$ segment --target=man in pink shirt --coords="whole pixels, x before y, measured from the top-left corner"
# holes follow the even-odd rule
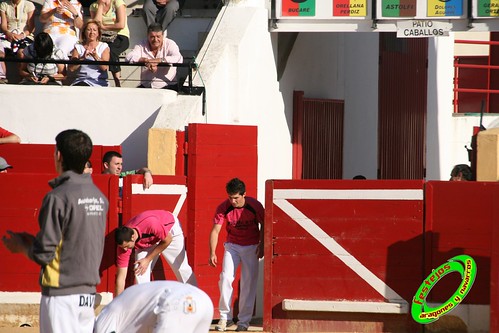
[[[218,263],[216,252],[219,234],[223,224],[226,223],[227,237],[222,265],[222,271],[219,284],[220,290],[220,299],[219,303],[220,319],[215,328],[218,331],[225,331],[227,327],[233,325],[233,315],[230,306],[233,290],[232,286],[237,268],[241,262],[241,285],[239,299],[239,311],[236,331],[247,331],[252,317],[255,302],[258,273],[258,260],[263,257],[263,234],[264,208],[258,200],[246,196],[245,183],[235,177],[226,184],[227,199],[218,206],[213,220],[214,224],[210,236],[210,253],[209,264],[215,268]]]
[[[162,210],[149,210],[141,213],[132,218],[123,226],[117,228],[115,234],[116,242],[118,246],[117,261],[117,269],[115,291],[115,296],[119,295],[124,290],[126,277],[131,253],[133,248],[135,248],[134,272],[137,283],[150,282],[150,275],[155,264],[161,254],[169,264],[175,274],[178,281],[197,286],[196,278],[191,268],[188,263],[184,245],[184,236],[179,221],[172,213]]]
[[[166,63],[170,64],[183,62],[183,58],[180,52],[178,45],[172,40],[165,37],[163,31],[161,24],[157,23],[152,23],[147,30],[147,39],[135,46],[131,52],[126,55],[126,60],[131,63],[144,62],[146,65],[142,67],[141,76],[141,85],[138,87],[149,88],[158,88],[177,89],[176,67],[172,66],[158,66],[159,63]]]

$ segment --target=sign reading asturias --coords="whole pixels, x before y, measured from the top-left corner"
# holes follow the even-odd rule
[[[315,0],[282,0],[282,16],[315,16]],[[326,1],[322,0],[320,1]]]
[[[382,0],[382,17],[416,17],[416,11],[417,5],[416,7],[417,0]]]
[[[478,16],[481,17],[498,17],[499,15],[499,0],[478,0],[477,2]]]
[[[427,17],[436,17],[457,16],[463,16],[463,0],[427,0]]]

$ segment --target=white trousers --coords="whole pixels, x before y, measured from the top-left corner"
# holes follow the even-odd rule
[[[192,269],[189,264],[184,244],[184,236],[179,222],[177,218],[175,218],[175,223],[170,232],[173,236],[172,242],[169,245],[161,254],[173,271],[178,281],[184,283],[188,283],[197,287],[197,281]],[[146,271],[140,276],[135,275],[136,281],[138,283],[151,282],[151,273],[159,257],[157,255],[150,263]],[[156,246],[153,246],[148,248],[136,251],[136,261],[146,257]]]
[[[154,312],[157,316],[155,325],[152,333],[206,333],[209,331],[213,316],[213,305],[208,295],[199,289],[190,292],[188,297],[174,291],[173,295],[169,295],[169,291],[161,295],[155,308]]]
[[[71,34],[62,34],[50,33],[50,35],[53,41],[54,45],[62,51],[63,51],[64,55],[70,58],[70,56],[73,50],[75,45],[78,41],[78,37],[70,35]]]
[[[256,252],[258,245],[243,246],[231,243],[224,243],[225,248],[222,267],[222,272],[220,276],[219,286],[220,290],[220,296],[219,307],[221,319],[232,320],[233,314],[230,305],[232,301],[233,289],[232,285],[235,278],[235,273],[240,263],[241,265],[241,274],[239,300],[239,304],[238,325],[248,327],[253,314],[256,295],[256,290],[258,274],[258,257]]]
[[[76,295],[58,296],[46,296],[42,295],[40,303],[40,333],[92,333],[95,319],[94,307],[95,299],[95,294],[74,294]]]

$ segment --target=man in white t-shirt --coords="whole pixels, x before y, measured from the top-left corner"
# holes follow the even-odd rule
[[[194,286],[174,281],[155,281],[146,283],[134,285],[128,288],[105,307],[97,317],[93,333],[137,333],[148,332],[157,333],[161,332],[176,333],[205,333],[209,331],[213,315],[213,305],[211,300],[205,292]]]

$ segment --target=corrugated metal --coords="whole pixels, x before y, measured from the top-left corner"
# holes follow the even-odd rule
[[[427,58],[428,40],[424,38],[404,39],[396,38],[395,33],[380,33],[379,99],[379,129],[378,133],[379,155],[378,178],[383,179],[423,179],[425,175],[425,144],[427,91]]]
[[[344,102],[339,100],[304,99],[303,100],[303,121],[302,144],[303,168],[302,179],[342,179],[343,133]]]

